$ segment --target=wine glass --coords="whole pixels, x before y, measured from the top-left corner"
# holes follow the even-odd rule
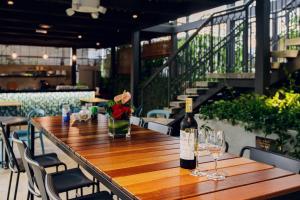
[[[203,130],[199,130],[195,135],[195,138],[194,151],[196,162],[196,168],[193,170],[192,171],[191,175],[196,176],[205,176],[208,174],[204,171],[201,171],[200,167],[199,169],[199,157],[203,152],[207,151],[207,132]]]
[[[211,173],[208,173],[207,176],[209,180],[224,180],[225,178],[225,174],[217,171],[217,159],[224,154],[226,146],[225,141],[225,135],[223,131],[217,130],[212,130],[214,131],[209,131],[207,139],[208,144],[207,145],[207,149],[210,153],[214,159],[215,167],[215,172]]]

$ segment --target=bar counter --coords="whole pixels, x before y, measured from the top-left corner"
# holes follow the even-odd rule
[[[21,107],[17,109],[13,107],[0,108],[0,115],[5,116],[25,116],[28,112],[34,108],[38,108],[42,109],[46,111],[46,115],[52,116],[60,114],[61,110],[61,104],[68,104],[74,108],[79,108],[81,104],[80,99],[87,98],[95,98],[95,91],[91,90],[71,89],[73,90],[48,90],[44,91],[38,90],[29,90],[7,91],[0,91],[0,102],[11,101],[16,101],[21,103]]]

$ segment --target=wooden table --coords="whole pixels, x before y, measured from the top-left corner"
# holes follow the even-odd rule
[[[22,103],[17,101],[0,101],[0,107],[18,107],[22,105]]]
[[[195,177],[190,175],[190,171],[179,168],[179,139],[142,128],[136,126],[132,127],[132,137],[129,139],[110,139],[107,134],[107,124],[101,124],[96,121],[85,123],[78,123],[71,127],[67,124],[62,123],[61,117],[44,117],[32,119],[32,124],[43,131],[45,135],[82,166],[117,195],[122,199],[149,199],[153,200],[157,199],[161,200],[170,199],[188,199],[192,200],[205,199],[265,199],[300,191],[300,176],[284,170],[250,160],[246,158],[240,158],[230,154],[226,154],[219,160],[219,167],[229,174],[226,180],[217,182],[213,181],[209,181],[206,177]],[[212,170],[214,166],[211,156],[204,156],[200,158],[200,168],[207,170]]]
[[[141,118],[143,119],[144,123],[153,122],[158,123],[163,125],[167,125],[173,121],[174,121],[174,119],[166,118],[160,118],[146,117]]]
[[[10,135],[10,133],[11,127],[16,126],[20,126],[29,124],[27,118],[23,117],[6,116],[2,117],[1,115],[0,119],[0,123],[1,121],[3,125],[4,125],[6,130],[5,131],[8,138]],[[7,165],[8,157],[5,149],[5,157],[4,159],[5,163],[4,167],[7,168]]]
[[[103,103],[107,102],[110,100],[99,98],[91,98],[87,99],[80,99],[81,102],[86,103],[93,103],[91,104]]]

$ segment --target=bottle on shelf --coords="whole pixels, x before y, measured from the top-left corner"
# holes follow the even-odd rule
[[[186,99],[186,103],[185,112],[186,112],[185,116],[181,122],[180,125],[180,166],[181,168],[190,169],[194,169],[196,166],[196,160],[194,151],[195,135],[196,135],[198,130],[198,126],[196,120],[194,119],[193,108],[193,102],[192,98],[188,98]]]

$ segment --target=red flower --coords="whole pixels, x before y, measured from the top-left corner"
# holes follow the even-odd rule
[[[130,107],[122,105],[123,104],[116,104],[112,106],[112,115],[114,119],[118,120],[126,118],[129,118],[130,113],[131,115],[131,111]]]

